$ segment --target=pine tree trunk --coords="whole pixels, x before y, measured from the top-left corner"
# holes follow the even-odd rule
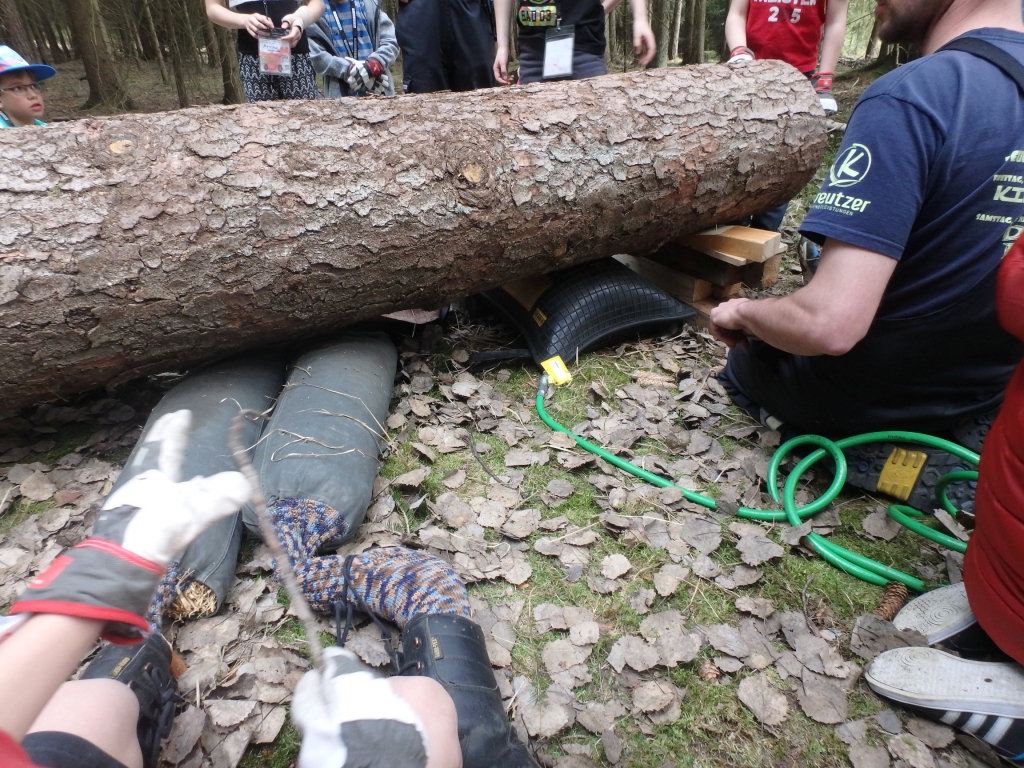
[[[45,19],[43,22],[43,29],[52,58],[56,62],[61,62],[66,61],[69,57],[69,52],[64,50],[54,30],[54,25],[51,19]]]
[[[149,36],[153,42],[153,50],[158,63],[161,78],[163,83],[167,83],[167,73],[162,50],[161,40],[157,31],[151,10],[149,0],[139,0],[144,12],[145,22],[145,28]]]
[[[679,47],[681,27],[684,9],[688,7],[692,0],[676,0],[674,11],[670,49],[670,60],[680,60]]]
[[[867,47],[865,53],[865,58],[869,60],[873,60],[878,58],[881,47],[881,41],[878,32],[879,25],[877,19],[876,19],[874,23]]]
[[[218,39],[215,33],[214,26],[205,16],[200,22],[203,27],[206,51],[207,66],[213,68],[219,65],[221,58]]]
[[[649,254],[674,237],[780,205],[812,178],[823,157],[827,137],[817,100],[801,74],[780,62],[760,61],[741,68],[713,65],[634,72],[589,80],[551,83],[541,88],[429,94],[396,99],[362,98],[221,106],[73,121],[49,127],[43,143],[35,132],[7,131],[5,172],[0,178],[0,331],[0,402],[10,408],[162,370],[173,370],[275,341],[306,339],[385,312],[412,307],[430,308],[509,281],[615,253]]]
[[[0,0],[0,21],[9,39],[3,41],[23,56],[32,56],[34,52],[22,14],[16,0]]]
[[[76,49],[82,58],[90,93],[83,108],[99,107],[119,111],[133,107],[132,101],[122,86],[104,37],[100,17],[94,0],[64,0]]]
[[[690,29],[690,63],[702,64],[704,61],[707,0],[693,0],[693,8],[692,25]]]
[[[656,42],[656,52],[653,67],[664,67],[668,65],[670,36],[675,7],[681,0],[657,0],[654,4],[654,27]]]
[[[179,40],[173,12],[168,2],[163,2],[165,32],[168,36],[169,50],[179,108],[187,108],[191,103],[187,88],[181,44]]]
[[[215,27],[214,31],[217,37],[224,94],[222,104],[237,104],[245,101],[239,73],[237,57],[236,40],[234,33],[219,27]]]
[[[613,71],[617,38],[616,40],[617,30],[615,20],[617,9],[616,7],[610,14],[606,15],[606,39],[605,60],[609,71]]]

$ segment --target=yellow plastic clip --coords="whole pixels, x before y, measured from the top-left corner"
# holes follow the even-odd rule
[[[910,451],[900,448],[895,448],[889,457],[880,475],[877,485],[877,490],[903,501],[908,500],[919,475],[922,470],[927,459],[927,454],[917,451]]]
[[[553,384],[559,386],[569,383],[572,377],[561,357],[557,355],[541,363],[542,367],[549,377],[549,381]]]

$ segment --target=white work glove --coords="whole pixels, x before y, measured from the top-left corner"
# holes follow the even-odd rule
[[[322,675],[316,670],[305,673],[296,688],[292,701],[291,716],[302,737],[298,768],[372,768],[387,766],[407,768],[424,768],[428,758],[427,738],[422,722],[406,701],[395,694],[386,679],[364,664],[349,650],[332,646],[324,651],[325,670]]]
[[[50,566],[28,585],[9,613],[49,613],[108,620],[103,637],[138,639],[149,627],[144,615],[168,564],[212,523],[237,511],[250,498],[251,486],[241,472],[223,472],[210,477],[198,477],[178,483],[192,413],[182,410],[162,416],[147,433],[132,465],[141,472],[108,497],[99,514],[90,537],[56,558]]]
[[[738,46],[730,51],[730,57],[726,63],[729,64],[747,61],[752,61],[756,58],[752,50],[744,46]]]

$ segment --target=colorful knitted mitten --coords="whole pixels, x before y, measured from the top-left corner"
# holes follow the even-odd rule
[[[367,608],[381,618],[402,627],[415,616],[421,614],[450,614],[469,617],[468,596],[465,587],[450,566],[442,560],[426,553],[399,547],[375,548],[349,558],[348,587],[346,594],[346,558],[335,555],[317,555],[318,550],[325,542],[342,537],[346,532],[346,523],[333,509],[321,503],[306,499],[286,499],[274,504],[270,511],[276,529],[284,545],[301,588],[314,610],[331,614],[336,603],[351,602],[358,608]]]

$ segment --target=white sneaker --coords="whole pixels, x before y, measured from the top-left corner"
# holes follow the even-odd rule
[[[914,629],[925,637],[930,646],[954,636],[977,622],[968,602],[965,588],[963,582],[930,591],[914,599],[901,609],[893,620],[893,624],[900,630]]]
[[[966,660],[933,648],[904,647],[886,651],[875,658],[864,672],[866,682],[879,695],[908,707],[920,714],[976,736],[989,744],[1005,757],[1015,761],[1024,760],[1024,669],[1016,663],[986,662]]]

